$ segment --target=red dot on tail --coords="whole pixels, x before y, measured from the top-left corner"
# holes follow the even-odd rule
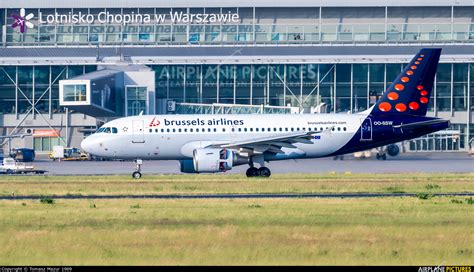
[[[379,109],[380,110],[383,112],[386,112],[390,110],[391,109],[391,105],[387,102],[382,102],[381,104],[380,102]]]
[[[423,96],[429,95],[427,94],[429,93],[425,90],[423,90],[419,93]]]
[[[395,107],[397,111],[402,112],[406,111],[407,108],[405,104],[401,103],[397,103]]]
[[[405,88],[403,84],[396,84],[394,88],[399,91],[405,90],[403,89]]]
[[[403,77],[402,76],[401,81],[406,83],[407,81],[408,83],[409,79],[408,77]]]
[[[411,70],[409,70],[405,73],[408,75],[413,75],[414,72]]]
[[[419,104],[416,102],[413,102],[409,103],[409,108],[413,110],[417,110],[419,108]]]
[[[389,92],[387,96],[389,100],[397,100],[399,97],[399,95],[395,92]]]
[[[418,85],[417,88],[419,90],[423,90],[423,86],[422,85]]]
[[[428,98],[424,97],[421,97],[420,100],[420,102],[424,104],[428,103]]]

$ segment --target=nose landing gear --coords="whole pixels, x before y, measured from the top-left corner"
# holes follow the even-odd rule
[[[135,170],[132,174],[132,177],[135,179],[140,179],[142,177],[141,170],[141,166],[143,163],[144,162],[140,159],[136,159],[135,161],[136,167],[136,172]]]

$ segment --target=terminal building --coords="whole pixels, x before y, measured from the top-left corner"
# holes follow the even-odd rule
[[[144,0],[60,1],[13,0],[0,2],[0,136],[29,134],[25,137],[12,139],[11,146],[34,148],[38,153],[50,151],[56,145],[79,147],[82,140],[105,122],[117,117],[141,114],[254,113],[318,114],[331,112],[345,114],[363,111],[372,105],[419,49],[425,47],[443,47],[428,115],[451,119],[450,129],[405,143],[406,151],[465,151],[474,135],[474,3],[470,0],[398,0],[363,0],[354,2],[338,0],[250,1],[167,0],[152,2]],[[2,147],[7,151],[7,138],[3,138]]]

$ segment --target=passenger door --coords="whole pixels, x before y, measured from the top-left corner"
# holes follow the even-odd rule
[[[144,137],[144,121],[142,120],[133,120],[133,125],[132,142],[135,143],[143,143],[145,142]]]

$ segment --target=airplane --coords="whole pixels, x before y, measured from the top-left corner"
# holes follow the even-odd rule
[[[411,139],[448,128],[450,124],[449,120],[426,116],[428,105],[441,52],[440,48],[424,48],[419,51],[372,107],[365,111],[352,114],[345,113],[333,114],[261,114],[235,115],[142,115],[119,118],[106,123],[94,133],[82,141],[81,146],[83,150],[96,156],[120,159],[135,159],[136,169],[131,176],[137,179],[142,177],[141,170],[142,160],[179,160],[181,173],[225,172],[236,166],[248,164],[246,177],[269,177],[272,173],[265,163],[278,160],[298,159],[328,157],[361,151]]]

